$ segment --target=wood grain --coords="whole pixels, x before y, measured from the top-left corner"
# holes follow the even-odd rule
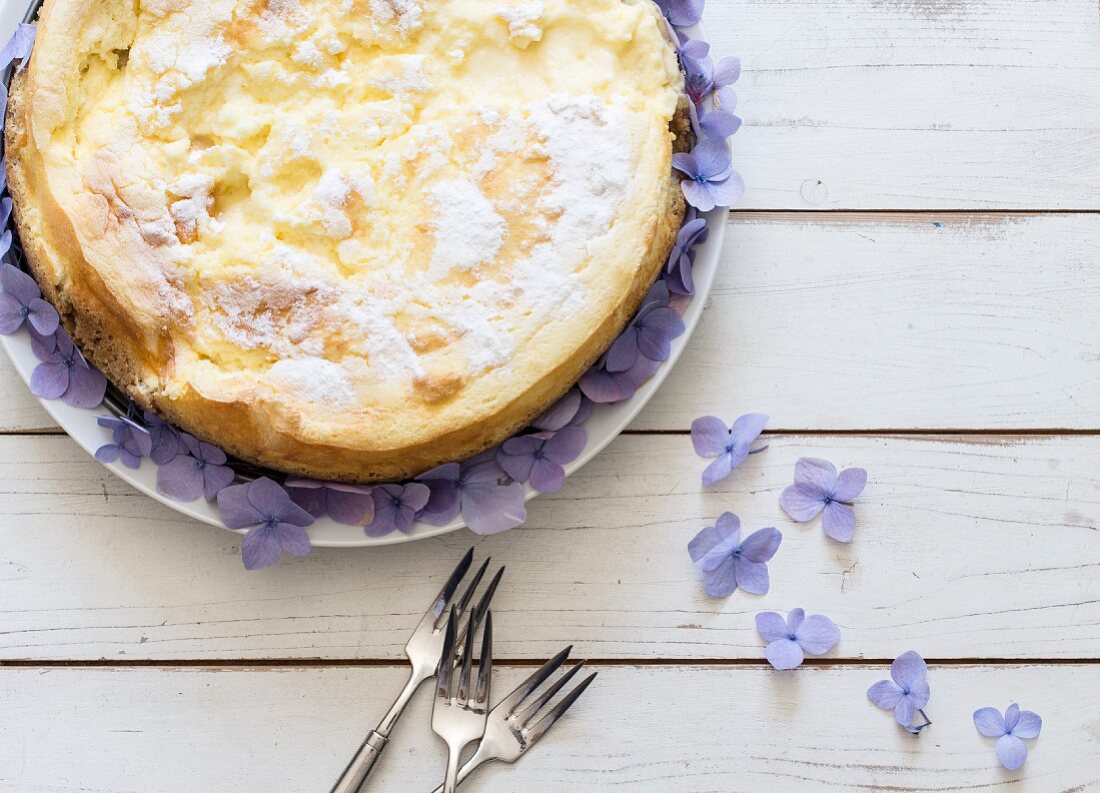
[[[758,610],[803,607],[835,618],[845,637],[831,658],[893,657],[904,646],[918,646],[929,658],[1100,658],[1100,484],[1095,477],[1100,438],[933,438],[772,436],[769,450],[753,457],[721,487],[705,492],[698,479],[705,462],[696,457],[686,436],[623,436],[568,482],[563,492],[531,501],[527,528],[484,540],[467,532],[387,549],[315,550],[312,556],[248,575],[241,568],[238,536],[190,522],[118,481],[65,437],[0,438],[0,548],[0,658],[16,659],[400,658],[406,638],[455,561],[471,543],[509,568],[495,604],[498,658],[537,659],[572,641],[591,657],[633,659],[760,658],[762,649],[752,621]],[[786,537],[770,567],[773,587],[765,598],[738,593],[725,601],[706,598],[685,550],[690,537],[725,509],[741,515],[746,531],[776,524]],[[871,482],[858,505],[858,540],[848,547],[827,541],[817,523],[797,527],[778,510],[777,499],[798,457],[808,455],[867,468]]]
[[[1100,421],[1100,314],[1093,305],[1100,288],[1100,270],[1093,261],[1100,242],[1100,215],[979,215],[734,215],[726,240],[724,263],[701,324],[674,372],[633,426],[641,430],[686,430],[694,416],[713,412],[730,418],[751,409],[771,413],[772,426],[795,430],[942,429],[1099,429]],[[34,431],[55,426],[12,371],[5,355],[0,357],[0,431]]]
[[[742,57],[744,74],[737,87],[745,125],[734,139],[735,162],[749,186],[740,207],[747,209],[1100,209],[1100,158],[1091,155],[1100,141],[1100,21],[1095,0],[1053,0],[1038,7],[1028,0],[710,0],[703,25],[717,55],[737,54]]]
[[[1044,793],[1097,790],[1100,785],[1100,700],[1093,667],[1061,666],[931,668],[930,728],[916,739],[893,724],[892,714],[875,708],[865,698],[866,687],[887,675],[887,667],[807,668],[781,674],[755,668],[604,668],[588,692],[546,738],[515,766],[486,767],[462,789],[487,793],[549,793],[621,790],[672,793],[760,793],[984,791]],[[0,670],[0,693],[5,716],[0,722],[0,791],[7,793],[233,793],[244,790],[312,793],[326,789],[403,681],[404,671],[393,667],[259,670]],[[400,725],[371,789],[383,791],[428,791],[441,780],[442,747],[429,730],[430,693],[421,690]],[[1010,773],[997,766],[993,741],[979,736],[970,720],[973,709],[989,705],[1004,709],[1012,700],[1041,714],[1045,724],[1022,771]],[[532,670],[499,668],[494,680],[498,698]]]

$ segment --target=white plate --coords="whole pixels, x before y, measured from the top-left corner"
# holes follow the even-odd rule
[[[630,399],[613,405],[596,405],[584,426],[589,440],[580,456],[565,467],[566,475],[571,474],[590,460],[620,434],[647,403],[671,371],[698,323],[714,280],[728,218],[728,209],[717,209],[705,215],[709,231],[707,241],[695,248],[696,258],[693,274],[696,291],[683,313],[685,332],[673,341],[669,360],[665,361],[650,380],[642,385]],[[409,535],[397,532],[378,538],[367,537],[361,527],[341,525],[326,517],[318,520],[307,529],[313,545],[321,547],[352,547],[395,544],[436,536],[463,528],[465,524],[460,516],[448,524],[439,527],[417,522]],[[177,502],[156,491],[156,465],[144,459],[139,470],[130,469],[118,462],[105,465],[115,474],[142,492],[180,513],[212,525],[225,528],[213,503],[202,500],[190,503]],[[96,423],[96,417],[106,413],[107,409],[89,410],[70,407],[59,400],[40,400],[44,408],[69,435],[90,454],[110,440],[110,433]],[[32,351],[29,335],[23,330],[9,336],[0,335],[0,342],[26,383],[38,362]],[[0,0],[0,41],[6,41],[31,5],[27,0]],[[539,493],[526,484],[526,496],[528,500]],[[692,29],[693,37],[702,38],[698,29]]]

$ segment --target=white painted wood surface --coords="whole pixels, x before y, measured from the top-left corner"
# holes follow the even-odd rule
[[[526,528],[485,540],[463,533],[404,547],[317,552],[261,573],[244,574],[235,536],[186,521],[117,481],[65,438],[0,360],[0,793],[143,793],[324,790],[402,680],[396,660],[407,633],[454,559],[472,542],[510,567],[496,604],[499,659],[530,662],[574,641],[579,655],[611,662],[574,712],[518,769],[489,772],[466,789],[493,793],[628,790],[638,793],[992,790],[1034,793],[1100,791],[1100,312],[1100,156],[1100,12],[1092,0],[710,0],[706,26],[718,54],[738,53],[745,63],[736,156],[750,187],[727,238],[724,268],[702,325],[672,378],[627,434],[555,494],[533,501]],[[785,532],[768,596],[707,600],[684,552],[691,535],[726,508],[739,513],[748,527],[775,524]],[[859,504],[858,541],[845,548],[785,519],[775,503],[797,457],[808,453],[869,469],[872,481]],[[772,413],[771,446],[720,487],[704,491],[685,430],[703,412],[733,417],[749,409]],[[751,618],[758,610],[800,606],[835,617],[844,637],[830,656],[790,675],[765,668]],[[934,659],[931,731],[914,740],[864,700],[866,686],[887,674],[882,662],[911,647]],[[1023,772],[1003,772],[969,720],[973,708],[1016,701],[1043,714],[1045,727]],[[403,723],[375,790],[430,790],[442,765],[422,694]],[[498,691],[531,670],[503,666]]]
[[[1100,313],[1096,309],[1100,278],[1095,256],[1100,247],[1100,215],[942,214],[938,215],[802,214],[735,214],[726,240],[724,265],[699,329],[671,377],[634,425],[635,429],[686,430],[694,416],[717,410],[767,410],[774,426],[794,430],[911,428],[1026,429],[1100,428]],[[0,429],[30,431],[56,427],[3,358],[0,362]]]
[[[624,435],[555,494],[532,501],[527,527],[483,541],[465,532],[411,546],[324,551],[257,574],[242,573],[237,535],[192,524],[120,483],[66,438],[0,439],[0,468],[0,541],[6,563],[0,570],[0,659],[400,658],[409,631],[438,590],[443,577],[470,543],[508,566],[506,582],[495,602],[498,659],[543,659],[573,640],[592,657],[636,659],[761,658],[752,616],[760,610],[803,607],[831,615],[845,632],[835,658],[893,658],[899,646],[914,645],[929,658],[1100,658],[1100,492],[1096,474],[1100,437],[1000,438],[775,437],[722,486],[703,492],[698,475],[706,462],[695,456],[686,435]],[[726,508],[740,513],[747,531],[766,525],[780,526],[785,540],[771,565],[772,589],[765,598],[739,593],[725,601],[706,598],[685,549],[690,537]],[[791,481],[794,461],[804,454],[867,467],[871,482],[857,506],[857,539],[849,547],[826,540],[818,523],[796,526],[777,508],[778,493]]]
[[[907,734],[865,699],[866,688],[888,674],[885,667],[806,668],[782,675],[756,668],[696,667],[604,668],[587,694],[545,740],[515,766],[486,767],[460,790],[547,793],[645,790],[666,793],[759,793],[763,791],[845,791],[923,793],[929,791],[1082,792],[1100,789],[1100,693],[1092,666],[931,668],[929,714],[934,723],[920,738]],[[0,720],[0,792],[7,793],[222,793],[265,791],[313,793],[326,789],[356,747],[370,718],[386,707],[388,693],[403,682],[404,671],[393,668],[310,668],[253,670],[11,670],[0,677],[5,719]],[[428,728],[430,695],[423,689],[401,723],[371,789],[391,793],[427,793],[441,780],[442,748]],[[1009,774],[996,764],[992,740],[979,736],[971,721],[972,710],[989,704],[1004,709],[1012,700],[1039,711],[1045,722],[1023,771]],[[531,669],[502,669],[496,680],[503,695]],[[58,748],[58,757],[41,755],[42,745]]]

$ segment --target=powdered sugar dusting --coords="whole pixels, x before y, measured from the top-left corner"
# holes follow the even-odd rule
[[[503,243],[506,223],[475,183],[467,180],[454,180],[440,183],[431,189],[434,212],[432,227],[436,243],[429,269],[430,275],[437,280],[456,270],[469,270],[492,260],[498,253]]]
[[[398,33],[404,38],[420,29],[423,24],[423,8],[419,0],[370,0],[370,10],[373,21],[380,27],[390,25],[395,26]]]
[[[535,0],[531,2],[521,2],[515,5],[500,6],[495,14],[509,25],[509,35],[511,39],[525,44],[542,39],[542,28],[535,23],[544,15],[545,8],[542,2]]]
[[[355,394],[344,367],[320,357],[311,356],[299,358],[283,359],[275,363],[267,373],[267,379],[277,390],[293,393],[306,401],[336,409],[349,407],[354,404]]]

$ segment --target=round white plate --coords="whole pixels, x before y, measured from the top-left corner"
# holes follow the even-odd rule
[[[583,426],[589,437],[580,457],[564,467],[568,476],[589,461],[621,433],[651,398],[668,375],[686,346],[701,316],[714,280],[728,218],[728,209],[720,208],[705,214],[709,231],[707,242],[697,246],[693,274],[696,293],[684,309],[685,332],[672,342],[670,358],[662,364],[653,377],[641,386],[631,398],[613,405],[596,405]],[[342,525],[326,517],[319,519],[307,529],[312,545],[322,547],[352,547],[395,544],[436,536],[463,528],[465,524],[460,516],[448,524],[439,527],[417,522],[409,534],[397,532],[378,538],[367,537],[361,527]],[[215,504],[201,500],[189,503],[178,502],[162,495],[156,489],[156,467],[150,460],[143,460],[141,467],[135,471],[117,462],[105,466],[134,487],[178,512],[209,524],[224,528]],[[97,424],[96,417],[108,413],[108,409],[90,410],[73,408],[58,400],[40,400],[44,408],[69,435],[90,454],[110,440],[110,432]],[[24,330],[9,336],[0,336],[0,344],[6,351],[23,380],[27,383],[38,362],[32,351],[29,336]],[[32,5],[26,0],[0,0],[0,41],[6,41]],[[526,484],[526,499],[534,497],[538,492]],[[702,37],[697,29],[692,31],[695,37]]]

